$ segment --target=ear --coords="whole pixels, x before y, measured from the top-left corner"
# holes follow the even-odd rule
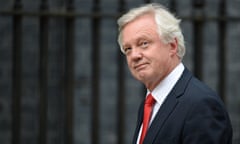
[[[170,48],[170,52],[171,56],[176,55],[178,51],[178,41],[175,37],[173,41],[169,43]]]

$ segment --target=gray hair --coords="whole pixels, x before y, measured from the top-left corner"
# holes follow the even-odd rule
[[[129,11],[118,19],[119,32],[118,41],[119,44],[122,52],[124,53],[122,46],[122,30],[126,24],[127,24],[139,17],[145,14],[151,13],[155,15],[155,19],[158,29],[158,33],[160,38],[164,43],[168,43],[173,41],[176,38],[178,42],[178,51],[177,55],[178,55],[180,59],[182,59],[185,53],[185,49],[184,38],[181,30],[179,25],[180,25],[181,20],[177,18],[171,13],[168,10],[168,9],[161,5],[159,4],[153,3],[151,4],[147,4],[143,6],[136,8],[134,8]]]

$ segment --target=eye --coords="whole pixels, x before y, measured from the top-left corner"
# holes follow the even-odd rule
[[[147,48],[149,46],[149,42],[147,41],[142,41],[140,44],[141,48]]]
[[[130,52],[132,48],[130,47],[125,47],[127,48],[123,48],[125,54],[126,54]]]

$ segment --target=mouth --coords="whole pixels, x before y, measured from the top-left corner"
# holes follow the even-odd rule
[[[148,63],[141,63],[143,64],[138,64],[134,66],[134,69],[138,71],[146,68],[147,64]]]

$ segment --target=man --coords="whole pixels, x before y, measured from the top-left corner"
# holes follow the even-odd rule
[[[118,22],[119,28],[119,36],[118,41],[122,52],[125,54],[128,66],[133,76],[144,84],[147,89],[146,100],[141,105],[139,110],[137,126],[133,140],[133,144],[232,144],[232,129],[228,114],[219,96],[204,84],[195,78],[182,63],[182,59],[185,53],[184,39],[179,25],[180,20],[176,18],[165,8],[159,4],[148,4],[138,8],[134,8],[119,18]]]

